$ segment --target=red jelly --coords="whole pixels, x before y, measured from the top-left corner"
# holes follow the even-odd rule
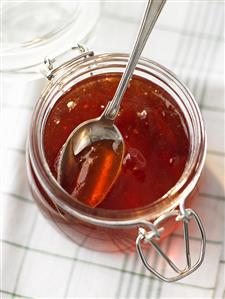
[[[115,123],[124,137],[125,145],[125,152],[121,171],[116,181],[98,208],[115,210],[140,208],[149,205],[161,197],[176,184],[183,172],[189,153],[189,141],[184,123],[184,118],[181,111],[169,93],[157,85],[142,77],[134,76],[124,96],[119,114]],[[108,101],[112,99],[119,82],[121,75],[116,73],[96,75],[86,79],[75,85],[58,100],[52,109],[47,119],[44,134],[44,148],[47,161],[54,176],[56,177],[57,161],[60,150],[73,129],[85,120],[97,117],[102,113]],[[93,186],[105,184],[105,174],[99,177],[98,182],[95,181],[93,169],[86,167],[85,171],[92,179],[83,184],[87,191],[83,193],[84,197],[82,200],[85,204],[85,196],[92,194],[87,190],[93,190]],[[74,180],[74,185],[70,185],[70,193],[76,197],[77,180]],[[101,165],[101,159],[99,159],[99,168]]]

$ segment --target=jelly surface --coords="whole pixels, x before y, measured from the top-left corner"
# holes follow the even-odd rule
[[[179,179],[184,169],[189,154],[189,140],[185,128],[183,116],[179,108],[170,95],[158,85],[138,76],[134,76],[129,85],[122,102],[120,111],[115,123],[124,137],[125,145],[125,152],[120,173],[112,187],[98,207],[106,209],[130,209],[143,207],[152,203],[166,193]],[[121,77],[119,73],[111,73],[92,76],[76,84],[59,99],[51,110],[46,123],[44,135],[44,147],[46,158],[53,175],[57,178],[57,166],[58,156],[62,147],[72,130],[81,123],[86,120],[97,117],[102,113],[107,103],[112,99]],[[90,174],[92,187],[95,183],[94,174]],[[75,195],[77,184],[69,192]]]

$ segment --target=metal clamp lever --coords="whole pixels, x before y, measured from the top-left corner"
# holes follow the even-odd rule
[[[136,245],[138,253],[142,261],[146,268],[158,278],[163,281],[168,282],[173,282],[181,279],[195,271],[199,267],[203,261],[205,253],[206,239],[205,232],[203,226],[199,217],[192,209],[185,209],[183,208],[179,210],[175,210],[163,215],[157,219],[154,223],[150,223],[146,221],[145,225],[146,225],[151,229],[148,231],[142,227],[139,228],[139,232],[136,241]],[[175,216],[175,221],[183,221],[184,239],[185,247],[185,251],[187,266],[183,269],[179,269],[167,255],[163,252],[158,244],[153,240],[156,239],[160,240],[160,236],[164,230],[164,228],[159,226],[162,222]],[[147,260],[144,254],[142,247],[142,242],[149,243],[156,251],[169,265],[178,275],[171,277],[167,277],[161,274],[150,265]],[[201,244],[199,257],[197,261],[193,266],[191,263],[190,249],[189,240],[189,221],[193,218],[199,230],[201,237]]]
[[[44,67],[40,70],[43,75],[49,80],[50,80],[54,77],[56,73],[67,68],[69,66],[81,59],[84,58],[95,55],[93,51],[89,51],[87,47],[78,43],[77,44],[77,45],[71,48],[65,52],[53,58],[45,57],[44,62]],[[74,57],[74,51],[78,51],[79,54]]]

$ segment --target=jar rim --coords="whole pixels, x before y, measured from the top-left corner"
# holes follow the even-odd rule
[[[121,210],[109,210],[89,207],[77,201],[71,200],[71,196],[60,186],[52,174],[46,160],[40,134],[40,120],[43,115],[43,110],[46,106],[49,94],[53,93],[55,86],[61,81],[65,82],[65,79],[71,76],[71,70],[74,72],[88,66],[95,65],[102,67],[104,63],[116,61],[122,61],[127,62],[129,55],[124,53],[106,53],[93,56],[77,62],[74,66],[69,66],[56,78],[53,83],[49,84],[43,93],[34,111],[31,130],[30,131],[30,146],[28,149],[28,155],[37,170],[36,174],[45,191],[57,206],[78,218],[87,222],[105,226],[118,226],[135,225],[142,222],[146,219],[152,219],[152,211],[148,210],[152,208],[152,204],[137,209]],[[189,107],[192,111],[195,123],[194,127],[195,133],[191,138],[195,138],[195,144],[192,150],[191,165],[188,159],[185,168],[178,182],[165,194],[153,203],[155,204],[170,198],[170,204],[165,205],[163,209],[154,214],[156,218],[175,208],[186,200],[196,185],[201,173],[205,159],[206,151],[206,139],[204,125],[199,108],[193,96],[184,84],[169,70],[163,66],[151,60],[142,57],[137,64],[138,69],[145,68],[152,72],[156,72],[159,76],[167,78],[172,85],[176,86],[189,105]],[[33,133],[34,128],[39,135]],[[89,72],[94,71],[91,68]]]

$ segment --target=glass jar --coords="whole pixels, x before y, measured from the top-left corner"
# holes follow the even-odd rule
[[[47,118],[56,101],[74,85],[88,77],[113,72],[123,72],[128,60],[128,54],[107,54],[95,55],[91,52],[85,51],[77,57],[54,68],[53,61],[46,61],[48,68],[46,73],[49,83],[43,92],[34,110],[27,148],[27,168],[30,187],[33,196],[37,204],[44,215],[53,225],[75,242],[91,249],[110,252],[121,250],[132,250],[135,246],[135,238],[138,253],[146,267],[159,278],[165,281],[175,281],[191,273],[202,263],[205,249],[205,234],[200,219],[194,211],[185,207],[186,201],[192,197],[196,189],[204,163],[206,151],[206,140],[203,122],[198,106],[187,88],[178,80],[174,74],[164,67],[145,58],[140,59],[134,73],[155,83],[167,91],[177,103],[185,118],[184,125],[189,139],[190,147],[188,159],[182,175],[177,183],[162,197],[147,206],[136,209],[119,211],[96,208],[91,208],[71,199],[70,195],[59,185],[53,176],[46,161],[43,146],[43,136]],[[184,270],[179,270],[161,250],[156,240],[160,240],[172,231],[179,221],[183,223],[187,266]],[[145,257],[143,248],[145,243],[151,245],[169,264],[178,275],[171,277],[165,277],[152,268]],[[195,264],[191,266],[189,251],[188,226],[191,219],[195,221],[202,238],[199,259]]]

